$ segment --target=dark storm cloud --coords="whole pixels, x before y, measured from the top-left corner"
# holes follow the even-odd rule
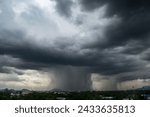
[[[142,59],[149,62],[150,60],[150,51],[148,49],[146,52],[142,53],[141,59]]]
[[[73,56],[71,55],[67,56],[67,54],[62,51],[56,51],[54,47],[53,50],[47,50],[43,48],[37,47],[38,46],[32,44],[25,41],[26,34],[23,33],[25,32],[17,31],[12,31],[14,32],[6,31],[1,31],[1,37],[0,39],[1,43],[0,50],[0,54],[3,54],[10,55],[16,58],[20,58],[23,60],[31,62],[49,64],[75,65],[76,66],[100,66],[101,69],[107,72],[107,69],[110,69],[115,68],[122,71],[126,71],[126,62],[131,61],[132,64],[132,60],[130,60],[126,61],[123,57],[116,59],[120,61],[115,61],[116,57],[118,53],[114,54],[111,54],[97,51],[104,51],[103,49],[95,51],[91,49],[91,53],[88,53],[81,56],[75,55],[77,56]],[[102,4],[109,4],[108,10],[107,10],[106,14],[109,14],[109,16],[114,15],[119,15],[123,20],[126,19],[126,21],[122,21],[119,25],[112,27],[111,26],[107,27],[106,32],[106,40],[108,39],[102,46],[106,47],[104,48],[109,48],[113,46],[120,46],[123,44],[127,44],[131,42],[132,40],[136,40],[138,43],[138,45],[134,45],[130,47],[125,48],[124,52],[127,53],[137,53],[142,51],[146,48],[143,45],[148,41],[144,41],[141,46],[140,39],[143,40],[147,40],[146,34],[149,33],[149,25],[146,25],[147,21],[149,23],[148,17],[147,4],[137,2],[138,4],[135,3],[135,9],[131,7],[134,6],[134,2],[130,2],[128,1],[121,3],[123,2],[117,1],[110,1],[112,2],[107,1],[103,2],[103,0],[86,1],[82,0],[82,5],[87,9],[91,10],[95,8],[101,7]],[[67,16],[71,13],[70,11],[72,2],[70,0],[68,1],[57,1],[57,7],[61,12],[64,12],[60,14],[64,14]],[[133,12],[133,16],[132,14],[127,15],[127,12]],[[64,47],[69,45],[65,44],[61,43]],[[119,69],[123,66],[125,66],[123,70]],[[123,64],[121,65],[116,65],[120,63],[119,62]],[[67,8],[63,11],[62,8]],[[142,10],[138,10],[142,8],[140,7],[144,8]],[[140,17],[140,15],[144,15],[143,17]],[[123,8],[120,6],[124,5],[124,7]],[[143,18],[145,15],[147,17]],[[60,47],[59,43],[58,48]],[[28,45],[28,48],[25,46]],[[91,4],[91,8],[89,8],[90,6]],[[109,13],[111,11],[113,13]],[[81,51],[83,51],[82,48]],[[129,52],[127,51],[130,50]]]
[[[124,48],[122,51],[122,53],[127,54],[133,55],[137,55],[140,54],[148,48],[148,44],[143,44],[146,42],[142,43],[144,42],[131,42],[133,43],[128,43]]]
[[[100,41],[98,44],[98,42],[90,46],[94,48],[110,48],[123,47],[123,49],[121,52],[121,53],[134,55],[135,54],[139,54],[143,52],[149,48],[150,40],[149,42],[150,26],[150,15],[149,17],[150,11],[150,1],[146,0],[131,0],[133,1],[127,0],[121,0],[123,1],[117,0],[81,0],[82,8],[88,12],[92,12],[92,11],[97,9],[105,5],[107,6],[107,11],[106,9],[105,17],[112,17],[116,16],[122,20],[119,23],[108,26],[105,30],[105,37],[103,37],[106,41],[102,43]]]
[[[56,2],[56,9],[60,15],[67,17],[69,17],[73,14],[72,13],[71,9],[73,5],[73,1],[71,0],[55,0]]]
[[[11,75],[11,73],[19,75],[23,75],[24,73],[24,72],[18,69],[16,69],[13,67],[3,67],[3,70],[8,72],[2,72],[5,73],[10,73]]]
[[[81,42],[82,38],[78,36],[72,36],[68,37],[62,36],[58,34],[57,38],[53,38],[53,32],[44,39],[46,37],[38,37],[38,33],[33,34],[33,32],[40,32],[39,35],[42,34],[47,35],[42,30],[46,28],[50,32],[56,27],[50,24],[54,24],[53,22],[46,19],[43,12],[37,7],[30,6],[27,13],[24,11],[20,16],[21,22],[18,26],[14,20],[17,16],[13,10],[12,5],[6,0],[6,2],[2,2],[3,4],[0,3],[2,13],[0,13],[1,20],[0,21],[1,26],[0,29],[0,73],[10,73],[12,72],[22,76],[23,72],[13,69],[7,69],[13,67],[17,69],[30,69],[41,70],[50,69],[50,70],[55,78],[52,79],[55,84],[60,88],[67,90],[67,89],[74,90],[89,90],[91,87],[91,74],[96,73],[106,75],[111,78],[116,75],[116,81],[120,82],[135,79],[139,76],[146,74],[146,78],[144,76],[143,79],[146,79],[150,75],[146,73],[149,72],[145,66],[150,59],[148,49],[149,51],[150,39],[149,41],[150,33],[150,2],[147,0],[80,0],[79,3],[81,5],[82,13],[76,16],[76,24],[80,29],[84,25],[88,25],[89,22],[92,27],[85,26],[85,28],[90,28],[84,31],[89,31],[85,38],[90,40],[90,38],[94,39],[89,43],[84,40],[86,42]],[[115,23],[112,23],[103,28],[102,25],[95,24],[94,18],[88,22],[89,19],[86,19],[88,13],[92,13],[105,5],[106,7],[105,13],[102,18],[109,20],[118,19]],[[55,0],[56,4],[55,8],[60,15],[68,18],[72,16],[73,0]],[[21,27],[28,24],[27,29]],[[103,32],[103,36],[100,36],[99,32]],[[130,72],[137,73],[136,76]],[[143,72],[145,69],[148,72]],[[46,26],[48,22],[50,25]],[[31,28],[33,24],[35,27]],[[139,73],[138,71],[139,71],[144,73]],[[99,18],[100,22],[102,20]],[[29,33],[34,35],[29,35]],[[62,28],[65,30],[65,27]],[[41,29],[40,31],[37,29]],[[94,34],[91,36],[90,34]]]
[[[145,67],[150,59],[149,49],[150,45],[150,12],[150,1],[148,0],[94,0],[81,0],[80,3],[83,11],[85,12],[89,12],[91,13],[97,10],[103,6],[106,6],[106,11],[104,15],[105,18],[117,18],[120,20],[119,21],[108,26],[104,29],[104,37],[100,37],[96,34],[93,38],[97,39],[96,43],[90,44],[85,46],[85,48],[89,48],[91,49],[96,48],[100,51],[109,50],[111,54],[105,53],[105,56],[101,57],[103,59],[107,61],[102,63],[98,66],[102,66],[94,69],[99,71],[96,71],[102,74],[108,75],[112,74],[113,75],[121,74],[117,76],[116,77],[116,82],[121,82],[125,81],[139,79],[137,78],[144,79],[149,79],[149,68],[145,68]],[[118,49],[116,53],[110,51],[114,49],[115,52],[117,48]],[[100,31],[100,27],[97,27],[97,32]],[[146,62],[142,61],[144,60],[148,62]]]
[[[91,0],[93,1],[87,0],[81,0],[81,3],[84,9],[88,11],[96,10],[98,8],[104,5],[107,5],[107,9],[105,15],[105,17],[117,17],[121,19],[121,22],[117,24],[113,24],[107,27],[105,31],[106,35],[105,40],[107,40],[106,42],[98,45],[98,46],[108,48],[116,46],[120,46],[128,44],[128,42],[133,41],[135,41],[143,43],[142,41],[144,41],[145,43],[149,43],[148,36],[149,36],[150,22],[150,15],[149,17],[150,11],[150,1],[146,0],[121,0],[123,1],[117,0]]]
[[[117,53],[113,52],[113,50],[112,49],[108,50],[107,49],[103,50],[95,49],[97,50],[92,50],[92,49],[87,53],[82,55],[74,54],[69,54],[64,50],[61,49],[68,45],[68,43],[64,43],[58,44],[57,42],[57,49],[56,51],[54,47],[49,50],[45,49],[46,48],[41,48],[28,42],[24,41],[25,35],[20,32],[19,33],[12,31],[14,32],[3,31],[3,39],[1,36],[0,41],[1,41],[0,52],[1,55],[8,55],[12,57],[21,59],[22,61],[18,64],[12,64],[8,63],[3,65],[9,65],[24,69],[38,69],[46,67],[49,67],[57,65],[63,65],[82,66],[89,67],[89,71],[92,72],[99,72],[103,74],[116,74],[122,72],[132,71],[137,69],[141,64],[136,62],[134,59],[131,59]],[[61,51],[57,51],[59,47]],[[79,50],[84,52],[84,49]],[[10,41],[6,40],[8,39],[12,40]]]
[[[3,55],[9,55],[15,58],[19,58],[25,61],[36,63],[41,64],[39,63],[50,64],[77,64],[77,61],[72,58],[71,56],[63,55],[67,53],[63,53],[59,51],[55,50],[57,48],[52,48],[49,50],[45,49],[47,48],[42,48],[36,45],[31,42],[25,41],[26,39],[25,40],[26,35],[19,31],[12,31],[14,32],[6,31],[2,31],[0,39],[0,54]],[[58,46],[60,46],[61,49],[63,45],[64,46],[66,46],[62,43],[61,42],[61,47],[59,43]],[[71,59],[66,59],[69,58]],[[28,44],[28,48],[27,46]]]
[[[28,59],[33,58],[32,56],[36,55],[34,54],[33,54],[35,50],[36,46],[35,48],[34,45],[26,41],[25,40],[26,34],[21,31],[17,31],[13,30],[13,31],[4,30],[0,32],[0,62],[1,72],[6,72],[10,71],[2,68],[6,66],[21,68],[24,69],[38,69],[38,66],[42,66],[43,65],[33,63]],[[27,46],[28,44],[28,48]]]
[[[107,1],[108,0],[91,0],[93,1],[89,0],[79,0],[79,1],[81,4],[83,8],[83,10],[92,11],[104,5]]]
[[[91,0],[93,1],[89,0],[80,0],[80,2],[84,10],[90,11],[95,10],[100,7],[105,6],[103,5],[107,5],[107,10],[106,14],[108,14],[105,16],[109,16],[118,15],[128,17],[128,16],[133,15],[136,13],[143,12],[143,10],[144,10],[148,12],[147,10],[149,9],[149,5],[150,1],[148,0],[131,0],[133,1],[127,0],[121,0],[123,1],[117,0]]]

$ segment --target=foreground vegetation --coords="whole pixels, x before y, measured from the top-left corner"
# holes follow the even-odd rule
[[[149,95],[150,93],[150,91],[137,90],[125,91],[94,91],[76,92],[62,92],[64,91],[58,92],[53,92],[49,91],[45,92],[31,91],[30,93],[26,94],[21,94],[21,91],[15,92],[13,94],[10,90],[6,91],[0,92],[0,99],[3,100],[110,100],[124,100],[122,99],[128,100],[132,99],[133,100],[142,100],[147,99],[147,95]],[[16,96],[15,94],[16,92]]]

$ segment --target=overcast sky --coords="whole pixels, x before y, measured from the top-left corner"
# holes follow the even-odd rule
[[[26,88],[34,90],[49,90],[53,89],[72,90],[116,90],[138,88],[146,85],[150,85],[150,0],[0,0],[0,88],[8,88],[19,89]]]

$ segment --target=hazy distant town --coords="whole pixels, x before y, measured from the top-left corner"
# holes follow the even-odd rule
[[[64,91],[58,89],[54,89],[50,91],[33,91],[26,89],[19,90],[9,89],[1,89],[0,92],[0,100],[149,100],[150,98],[150,87],[148,86],[146,86],[135,90],[131,90],[113,91],[78,91],[74,92]]]

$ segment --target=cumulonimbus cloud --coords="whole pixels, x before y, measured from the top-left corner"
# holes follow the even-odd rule
[[[93,73],[95,73],[109,76],[109,78],[116,78],[115,81],[119,82],[136,79],[132,73],[136,73],[137,78],[145,74],[148,78],[149,66],[149,52],[148,52],[150,43],[149,39],[150,29],[150,15],[149,17],[150,9],[150,4],[148,0],[122,0],[124,1],[116,0],[81,0],[77,1],[71,0],[53,0],[49,2],[50,8],[46,5],[41,7],[35,0],[21,2],[17,0],[12,1],[10,0],[0,1],[0,26],[0,73],[7,73],[6,67],[14,67],[18,69],[24,69],[22,70],[32,69],[41,71],[47,69],[52,73],[56,80],[52,80],[61,88],[65,90],[69,89],[72,90],[81,90],[90,89],[91,82],[90,78]],[[62,74],[62,80],[60,77],[59,73]],[[76,85],[73,87],[73,80]],[[79,82],[80,86],[76,86]]]

